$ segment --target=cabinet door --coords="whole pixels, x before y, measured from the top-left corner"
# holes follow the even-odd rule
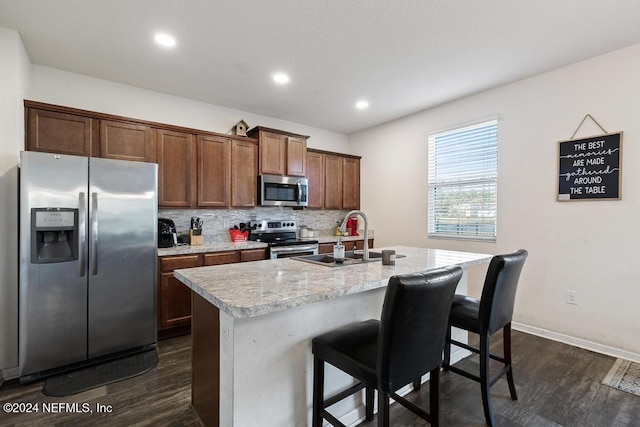
[[[343,160],[343,170],[342,193],[342,209],[360,209],[360,159],[345,157]]]
[[[259,173],[264,174],[285,175],[286,169],[285,158],[286,160],[286,136],[274,133],[261,131],[259,134],[259,147],[260,162]]]
[[[191,290],[173,276],[173,272],[160,274],[160,287],[159,291],[160,297],[160,305],[158,313],[158,320],[159,322],[158,329],[162,330],[182,326],[189,325],[191,320]]]
[[[100,157],[114,159],[133,161],[152,162],[156,162],[156,152],[153,139],[153,134],[152,130],[149,126],[106,120],[101,120],[100,125]]]
[[[37,151],[84,156],[99,155],[97,121],[88,117],[31,108],[27,112],[27,134],[26,149],[30,151]]]
[[[194,141],[194,136],[190,134],[160,129],[156,129],[156,135],[158,151],[158,198],[160,207],[195,207],[196,191],[196,149]]]
[[[334,243],[320,243],[318,246],[318,250],[319,254],[324,254],[333,253],[333,251]]]
[[[238,140],[233,139],[231,145],[231,207],[252,207],[256,206],[257,190],[257,154],[258,150],[257,146],[254,142]]]
[[[363,250],[364,248],[364,240],[355,240],[357,241],[348,242],[350,248],[353,244],[353,248],[359,250]],[[372,249],[374,245],[373,239],[369,239],[368,241],[368,245],[369,249]]]
[[[200,135],[198,138],[198,156],[197,203],[198,207],[229,207],[230,153],[231,140],[227,138],[215,136],[204,136]]]
[[[308,208],[322,208],[324,205],[324,198],[325,184],[324,180],[325,164],[324,166],[325,155],[320,153],[312,152],[307,152],[307,167],[308,189]]]
[[[342,209],[342,193],[343,187],[342,183],[343,179],[343,166],[342,157],[328,154],[325,157],[325,175],[324,179],[325,183],[324,206],[325,209]]]
[[[287,151],[287,175],[296,176],[306,176],[307,156],[307,143],[306,139],[293,137],[288,137],[286,149]]]
[[[256,249],[242,250],[240,253],[240,261],[243,262],[263,260],[269,259],[267,257],[267,248],[262,249]]]

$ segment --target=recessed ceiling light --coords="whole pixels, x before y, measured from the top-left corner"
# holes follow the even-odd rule
[[[157,33],[154,38],[157,43],[163,46],[168,47],[172,47],[176,45],[176,41],[175,38],[165,33]]]
[[[365,100],[361,100],[357,102],[356,102],[355,106],[356,108],[361,110],[366,109],[369,107],[369,102]]]
[[[289,83],[290,79],[288,75],[284,73],[277,73],[273,75],[273,79],[276,83],[280,84],[284,84]]]

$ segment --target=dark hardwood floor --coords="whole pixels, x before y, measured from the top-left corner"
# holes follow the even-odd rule
[[[497,426],[640,426],[640,397],[602,385],[601,381],[613,364],[614,358],[523,333],[513,331],[514,371],[519,400],[511,402],[506,382],[501,379],[491,390]],[[190,349],[189,336],[159,341],[159,364],[153,370],[138,377],[65,398],[46,397],[41,393],[43,382],[21,385],[15,381],[6,382],[0,389],[0,405],[9,402],[48,402],[89,403],[94,414],[54,413],[9,414],[0,410],[0,426],[192,426],[202,426],[190,406]],[[441,378],[441,425],[446,426],[484,426],[479,384],[452,373],[442,373]],[[392,425],[398,427],[422,426],[427,424],[399,405],[392,405],[391,415]],[[419,391],[410,393],[408,397],[415,403],[428,408],[428,386]],[[467,369],[476,369],[478,361],[475,355],[459,363]],[[112,413],[95,413],[96,403],[113,406]],[[498,334],[493,340],[494,347],[502,342]],[[363,423],[361,427],[375,427],[375,422]]]
[[[46,396],[42,394],[43,381],[22,385],[16,381],[6,382],[0,389],[0,404],[11,402],[33,403],[52,402],[89,404],[94,413],[45,413],[41,410],[37,413],[8,414],[0,409],[0,426],[39,426],[142,426],[202,426],[190,405],[191,361],[190,338],[188,335],[158,342],[159,363],[155,368],[143,375],[63,398]],[[96,404],[112,405],[111,413],[96,413]]]

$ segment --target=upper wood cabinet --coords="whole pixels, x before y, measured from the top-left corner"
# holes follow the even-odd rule
[[[305,176],[309,179],[308,196],[308,208],[343,209],[358,209],[360,204],[360,157],[318,150],[307,150],[307,136],[257,126],[247,133],[249,137],[232,136],[201,131],[165,124],[25,100],[26,150],[158,163],[158,195],[159,207],[174,208],[244,208],[257,206],[257,175],[262,174]]]
[[[327,154],[325,157],[325,177],[324,200],[324,209],[342,209],[343,179],[343,167],[342,156]]]
[[[249,140],[233,139],[231,145],[231,207],[252,207],[256,206],[257,191],[258,147],[255,140]]]
[[[98,120],[88,117],[36,108],[27,108],[26,113],[26,149],[30,151],[36,151],[85,156],[99,156],[98,140],[99,136]]]
[[[158,162],[158,202],[160,207],[194,207],[196,203],[196,147],[194,135],[192,134],[161,129],[155,129],[158,152],[157,158]]]
[[[306,177],[307,169],[306,171],[307,161],[307,139],[290,136],[287,139],[287,164],[286,175]]]
[[[257,138],[259,142],[259,163],[258,174],[264,174],[299,176],[306,176],[307,152],[307,142],[308,136],[294,134],[283,131],[258,126],[248,131],[247,135],[253,138]]]
[[[342,209],[360,209],[360,157],[316,150],[309,150],[307,157],[307,167],[309,183],[308,193],[309,197],[309,208]]]
[[[325,155],[317,152],[309,151],[307,154],[307,167],[308,189],[308,208],[324,208],[324,198],[325,184],[324,180],[325,166]]]
[[[343,157],[342,162],[343,175],[342,186],[342,209],[360,209],[360,159],[351,157]]]
[[[200,207],[229,207],[229,202],[231,139],[225,137],[209,135],[199,135],[198,139],[197,156],[198,160],[197,169],[197,205]]]
[[[152,162],[156,162],[157,156],[152,127],[138,124],[107,120],[100,120],[100,157],[114,159],[134,161]]]
[[[259,166],[259,174],[269,174],[284,175],[286,170],[286,136],[267,132],[259,132],[259,157],[260,161]]]

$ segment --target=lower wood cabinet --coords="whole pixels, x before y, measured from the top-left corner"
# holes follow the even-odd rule
[[[364,240],[357,240],[353,241],[342,241],[346,251],[359,250],[364,249]],[[335,243],[331,242],[332,243],[319,243],[319,253],[323,254],[326,253],[333,253],[333,248]],[[370,249],[374,247],[374,240],[369,238],[368,245]]]
[[[226,264],[267,259],[267,248],[236,251],[226,251],[220,252],[159,257],[158,270],[157,326],[158,332],[158,339],[166,338],[189,333],[191,328],[191,290],[173,276],[173,271],[177,269]]]

